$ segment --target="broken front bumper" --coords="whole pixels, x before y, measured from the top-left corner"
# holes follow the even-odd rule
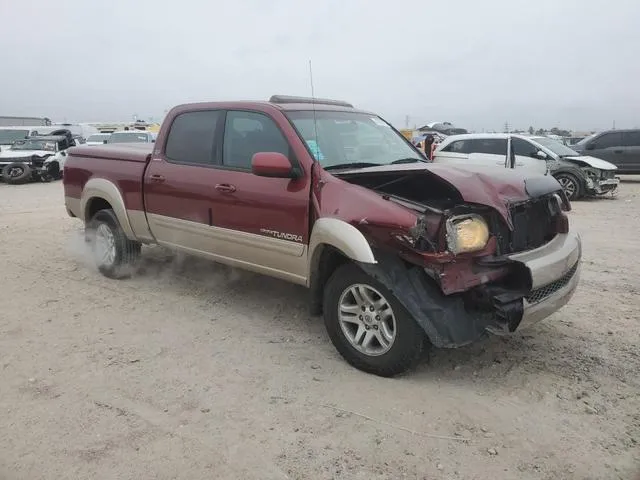
[[[484,284],[461,294],[445,295],[424,270],[415,266],[408,266],[397,257],[390,255],[379,255],[377,264],[360,264],[361,268],[379,281],[393,293],[424,331],[434,346],[451,348],[458,347],[474,342],[488,332],[503,335],[531,325],[549,316],[567,303],[575,291],[579,280],[582,251],[581,240],[577,233],[557,234],[553,240],[539,248],[505,257],[502,261],[511,264],[515,278]]]
[[[620,177],[615,177],[611,178],[594,180],[588,177],[586,185],[587,193],[594,195],[601,195],[615,192],[619,185],[620,181]]]
[[[508,256],[510,260],[522,263],[527,269],[531,277],[531,290],[523,297],[523,311],[522,318],[517,328],[522,329],[532,325],[552,314],[568,303],[575,291],[579,282],[581,266],[582,248],[581,237],[576,233],[558,234],[552,241],[534,250]]]

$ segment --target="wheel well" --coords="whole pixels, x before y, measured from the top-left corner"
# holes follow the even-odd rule
[[[112,209],[111,204],[102,198],[98,197],[93,197],[87,204],[85,211],[85,220],[86,222],[90,221],[97,212],[104,209]]]
[[[312,261],[311,270],[311,280],[310,284],[311,302],[311,313],[314,315],[320,315],[322,311],[324,288],[327,281],[336,269],[351,260],[339,250],[327,244],[317,247],[321,249],[317,261]]]

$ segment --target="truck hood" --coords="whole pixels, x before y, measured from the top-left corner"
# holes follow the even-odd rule
[[[554,192],[561,192],[562,188],[555,178],[550,175],[544,175],[530,172],[525,169],[490,169],[472,166],[457,167],[449,165],[429,163],[405,164],[363,168],[331,173],[350,182],[426,204],[430,204],[430,199],[437,203],[437,197],[448,196],[453,200],[488,206],[498,211],[511,228],[512,225],[509,209],[510,205],[524,202]],[[429,193],[438,191],[433,197],[429,199]]]
[[[0,151],[0,158],[21,158],[30,157],[34,155],[41,157],[47,156],[56,154],[54,152],[43,150],[11,150],[7,148]]]
[[[589,156],[583,156],[579,156],[563,157],[563,160],[571,162],[575,161],[580,162],[584,162],[589,166],[597,169],[604,170],[617,170],[617,166],[611,163],[601,159],[595,157]]]

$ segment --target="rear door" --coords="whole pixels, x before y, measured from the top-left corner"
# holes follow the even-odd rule
[[[622,135],[622,153],[620,154],[620,164],[618,165],[619,169],[622,173],[640,173],[640,130],[634,130],[632,131],[625,131]]]
[[[218,163],[218,153],[224,120],[224,110],[188,111],[177,115],[172,123],[164,145],[156,149],[145,174],[143,189],[146,215],[151,232],[158,243],[199,253],[215,254],[218,250],[219,244],[207,234],[214,223],[214,213],[213,208],[216,191],[214,187],[219,181],[218,176],[219,170],[215,168]]]
[[[607,161],[621,168],[623,150],[622,143],[622,132],[606,132],[593,139],[587,146],[587,150],[584,151],[584,154],[596,157]]]
[[[470,151],[469,156],[470,163],[474,165],[485,165],[488,167],[508,168],[507,157],[507,138],[481,138],[471,140],[467,147]]]
[[[467,138],[454,141],[435,153],[434,162],[451,164],[456,165],[477,165],[489,167],[506,167],[506,157],[507,143],[506,139],[496,138]]]
[[[220,164],[216,169],[216,182],[214,186],[213,209],[215,213],[214,224],[218,238],[222,239],[219,253],[244,267],[299,283],[304,283],[306,272],[306,250],[309,237],[310,175],[304,175],[298,179],[260,177],[251,173],[251,161],[254,154],[260,152],[280,152],[288,158],[293,166],[303,168],[296,157],[295,150],[286,138],[297,138],[294,130],[282,115],[272,117],[264,112],[244,110],[229,110],[226,114]],[[301,142],[299,148],[304,149]]]

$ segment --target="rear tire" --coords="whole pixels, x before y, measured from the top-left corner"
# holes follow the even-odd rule
[[[141,251],[141,243],[129,240],[124,233],[113,210],[105,209],[97,212],[86,226],[85,237],[89,244],[92,256],[99,271],[108,278],[117,279],[128,278],[134,273]]]
[[[349,263],[338,268],[330,277],[324,289],[323,307],[325,324],[329,337],[337,350],[349,364],[363,371],[385,377],[391,377],[405,372],[413,368],[421,358],[425,344],[425,333],[397,299],[385,286],[367,274],[355,264]]]
[[[2,176],[6,183],[14,185],[22,184],[27,183],[32,179],[33,174],[32,170],[26,163],[20,162],[14,162],[5,166],[2,171]]]
[[[570,201],[576,200],[582,196],[580,183],[576,176],[570,173],[559,173],[553,176],[559,182],[566,194]]]

